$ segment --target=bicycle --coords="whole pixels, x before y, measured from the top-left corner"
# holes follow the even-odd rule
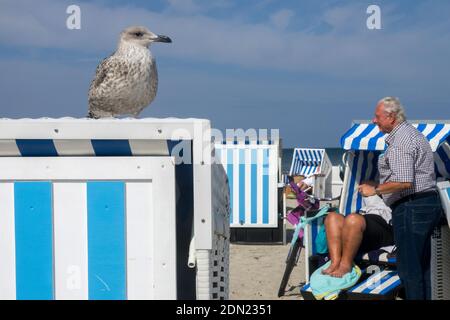
[[[286,291],[286,287],[294,267],[297,265],[303,243],[303,229],[298,227],[301,221],[301,217],[308,217],[316,215],[320,210],[320,201],[332,201],[340,199],[338,198],[317,198],[307,193],[312,187],[303,190],[293,181],[293,177],[289,177],[289,185],[296,195],[297,207],[291,210],[286,216],[286,220],[296,228],[291,241],[289,251],[285,262],[286,264],[285,270],[281,281],[278,293],[278,298],[284,295]]]

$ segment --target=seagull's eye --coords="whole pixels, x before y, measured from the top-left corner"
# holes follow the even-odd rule
[[[135,36],[140,37],[144,36],[143,35],[143,33],[141,32],[137,32],[136,31]]]

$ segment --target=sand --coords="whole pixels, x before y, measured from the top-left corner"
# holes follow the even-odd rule
[[[294,268],[287,286],[285,296],[278,298],[278,291],[285,267],[285,261],[289,249],[289,245],[242,245],[232,244],[230,248],[230,291],[229,298],[233,300],[249,299],[250,300],[271,300],[302,299],[299,291],[300,283],[304,282],[304,258],[303,251],[298,264]]]
[[[297,265],[294,268],[287,286],[285,295],[278,299],[278,291],[283,274],[286,266],[285,262],[289,248],[290,235],[293,227],[288,224],[288,231],[287,244],[259,245],[235,244],[230,245],[230,275],[229,298],[233,300],[249,299],[250,300],[280,300],[302,299],[299,289],[301,283],[305,282],[304,263],[304,254],[303,249]]]

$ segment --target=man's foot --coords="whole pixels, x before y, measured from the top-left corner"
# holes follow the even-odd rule
[[[331,275],[331,273],[335,271],[339,266],[339,262],[334,263],[333,260],[329,267],[323,270],[322,269],[322,274],[327,275]]]
[[[341,278],[346,274],[352,271],[352,265],[346,265],[341,263],[339,266],[339,267],[329,274],[330,276],[334,277]]]

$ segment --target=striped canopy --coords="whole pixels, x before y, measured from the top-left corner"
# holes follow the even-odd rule
[[[300,175],[309,176],[320,172],[320,166],[324,156],[325,149],[316,149],[296,148],[293,153],[292,163],[291,164],[290,175]]]
[[[354,123],[350,130],[349,130],[341,137],[341,145],[344,150],[361,150],[382,151],[386,149],[385,138],[385,134],[380,132],[377,125],[370,123]],[[420,132],[422,132],[429,141],[434,153],[437,150],[439,145],[445,141],[450,141],[450,121],[444,121],[441,123],[420,123],[422,122],[412,123]]]
[[[379,131],[376,125],[369,123],[356,123],[341,137],[341,146],[346,150],[355,150],[351,152],[353,156],[349,157],[347,166],[351,169],[346,172],[346,180],[341,197],[340,209],[342,213],[347,214],[353,212],[357,212],[361,207],[361,202],[362,198],[357,189],[359,184],[363,181],[376,179],[377,173],[377,163],[380,152],[386,149],[385,139],[385,135]],[[413,124],[429,141],[434,154],[436,178],[441,179],[450,179],[450,121],[444,121],[441,123],[427,123],[413,122]]]

